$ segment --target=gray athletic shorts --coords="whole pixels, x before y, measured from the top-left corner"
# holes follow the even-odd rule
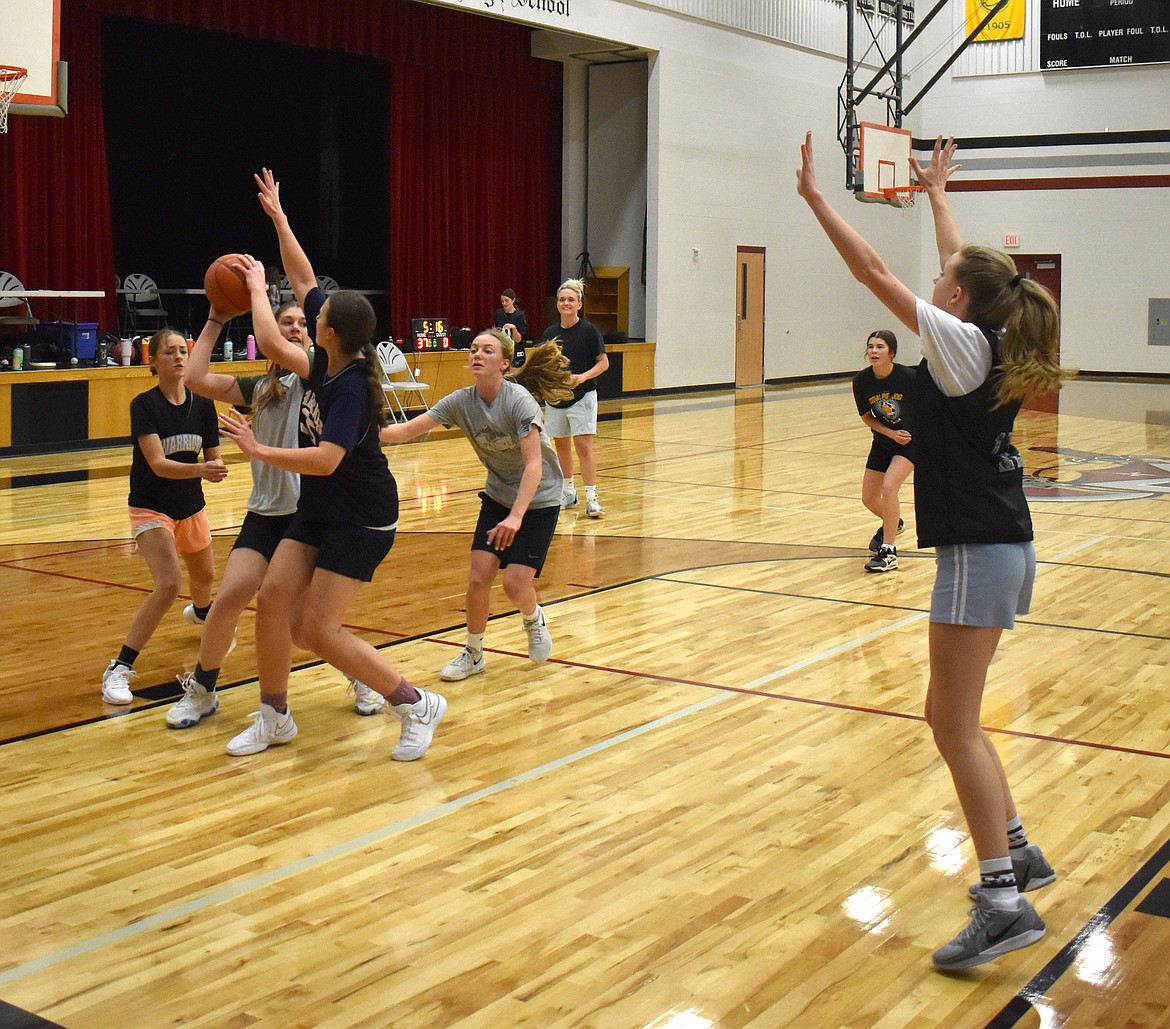
[[[930,621],[936,623],[1014,629],[1015,617],[1029,613],[1035,577],[1035,554],[1032,542],[1019,543],[946,545],[936,547],[937,571],[931,601]]]
[[[568,408],[556,408],[546,403],[544,409],[544,421],[547,434],[552,438],[563,438],[573,436],[596,434],[598,406],[598,396],[596,391],[590,391]]]

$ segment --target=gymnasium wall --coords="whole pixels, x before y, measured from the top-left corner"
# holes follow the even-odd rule
[[[928,216],[857,203],[843,190],[844,158],[836,142],[836,93],[844,65],[812,44],[790,45],[640,4],[595,0],[563,14],[508,14],[548,28],[649,48],[647,151],[648,254],[645,334],[658,341],[658,387],[723,383],[733,380],[734,258],[737,243],[767,247],[765,374],[769,378],[830,373],[859,367],[863,335],[887,318],[881,308],[850,278],[792,188],[799,141],[805,128],[814,129],[819,175],[843,214],[874,243],[904,280],[927,293],[937,264]],[[956,205],[970,238],[1002,245],[1006,232],[1021,235],[1020,253],[1060,253],[1063,259],[1064,361],[1087,369],[1170,373],[1170,348],[1146,347],[1147,297],[1170,296],[1165,219],[1170,188],[1145,186],[1168,172],[1167,145],[1125,145],[1043,151],[967,152],[962,177],[969,182],[1024,176],[1142,176],[1143,188],[981,191],[956,194]],[[943,131],[975,136],[1169,127],[1164,98],[1170,94],[1170,68],[1155,66],[1039,74],[1018,60],[990,61],[976,52],[944,75],[905,123],[919,137]],[[567,71],[562,258],[567,264],[582,247],[580,177],[574,171],[583,131],[581,77]],[[909,96],[913,96],[964,36],[956,34],[964,5],[954,2],[911,50]],[[905,332],[900,355],[917,360],[917,343]],[[823,0],[831,14],[841,5]]]
[[[924,103],[922,136],[941,132],[974,137],[1063,133],[1103,133],[1104,143],[1066,147],[999,147],[966,151],[961,185],[979,189],[955,194],[954,205],[968,238],[1002,247],[1007,233],[1020,235],[1019,252],[1061,254],[1062,361],[1069,366],[1092,370],[1170,374],[1170,347],[1147,345],[1149,297],[1170,297],[1170,239],[1165,229],[1170,202],[1170,65],[1093,68],[1041,73],[1036,68],[1038,17],[1032,2],[1026,36],[1021,42],[980,45],[935,86]],[[1161,142],[1121,142],[1120,133],[1162,129]],[[1067,188],[1002,188],[1005,180],[1043,180]],[[922,47],[929,51],[956,27],[945,18]],[[924,222],[922,237],[924,270],[934,261],[933,241]],[[1074,188],[1092,180],[1110,188]]]

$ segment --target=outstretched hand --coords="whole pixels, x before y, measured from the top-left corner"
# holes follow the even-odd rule
[[[258,198],[265,212],[271,219],[276,220],[284,216],[279,193],[279,184],[269,169],[263,167],[261,176],[254,174],[254,178],[259,188]]]
[[[268,284],[264,265],[250,255],[241,255],[242,259],[240,267],[244,274],[245,280],[250,292],[254,293],[258,290],[267,295]]]
[[[219,421],[221,432],[233,439],[245,455],[249,457],[254,457],[258,445],[250,425],[244,416],[234,410],[230,409],[219,413]]]
[[[808,202],[820,194],[816,179],[813,157],[812,132],[808,131],[805,136],[805,140],[800,149],[801,157],[801,166],[796,172],[796,183],[798,195]]]
[[[919,185],[928,192],[935,189],[944,190],[949,177],[961,168],[961,164],[950,164],[958,147],[953,137],[950,137],[944,146],[943,137],[938,135],[930,161],[924,167],[911,155],[910,164]]]

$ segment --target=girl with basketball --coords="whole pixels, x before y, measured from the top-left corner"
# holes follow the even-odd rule
[[[197,665],[192,674],[178,677],[185,694],[166,714],[167,726],[176,729],[189,728],[218,709],[216,688],[220,667],[234,643],[237,620],[258,589],[273,555],[295,513],[299,491],[299,476],[253,459],[251,466],[253,486],[241,531],[230,553],[214,603],[206,616]],[[297,447],[297,421],[304,390],[301,378],[272,363],[265,375],[237,376],[210,371],[211,352],[225,323],[234,312],[217,309],[215,299],[224,304],[226,298],[215,297],[204,328],[191,353],[185,381],[189,389],[202,396],[251,410],[254,435],[262,442],[277,447]],[[304,313],[298,304],[290,301],[279,307],[274,314],[280,335],[292,344],[307,350],[309,339]],[[357,680],[350,680],[357,714],[373,715],[382,709],[384,699]],[[188,608],[193,620],[203,622],[199,612]]]
[[[1044,923],[1021,893],[1053,883],[1055,874],[1037,846],[1028,844],[998,755],[980,725],[979,713],[988,670],[1003,631],[1029,609],[1035,570],[1032,525],[1022,485],[1022,460],[1010,440],[1015,417],[1025,394],[1058,387],[1064,375],[1058,364],[1059,314],[1052,297],[1039,285],[1018,275],[1009,256],[987,247],[964,243],[945,190],[956,145],[938,138],[929,164],[910,163],[930,201],[941,267],[929,302],[919,298],[892,274],[875,250],[831,207],[816,183],[810,132],[802,147],[796,187],[856,279],[868,288],[901,322],[921,337],[924,360],[915,379],[915,422],[930,429],[916,434],[915,497],[919,547],[936,547],[938,567],[931,604],[926,719],[950,771],[981,867],[969,924],[932,957],[937,968],[948,970],[970,967],[1040,940],[1046,932]]]
[[[397,488],[377,439],[378,428],[385,423],[384,400],[372,344],[376,318],[367,299],[359,294],[339,290],[326,299],[282,209],[277,184],[267,169],[256,180],[261,204],[276,228],[285,272],[304,311],[316,346],[312,354],[281,336],[269,306],[263,265],[247,256],[244,260],[257,340],[265,356],[306,380],[299,418],[299,448],[274,447],[259,442],[245,419],[234,411],[221,415],[221,425],[248,456],[302,477],[296,513],[274,553],[257,598],[257,635],[261,704],[255,723],[228,743],[228,754],[244,755],[291,742],[298,730],[286,703],[293,640],[388,699],[392,713],[402,722],[401,738],[390,756],[396,760],[417,760],[425,754],[448,705],[442,696],[412,686],[378,650],[343,626],[344,615],[363,583],[368,583],[393,544],[398,518]]]
[[[565,508],[574,507],[579,503],[573,484],[573,457],[575,449],[581,468],[586,497],[586,515],[600,519],[605,513],[596,495],[597,470],[594,447],[597,419],[597,378],[609,368],[609,361],[601,334],[592,323],[581,317],[585,284],[580,279],[570,279],[561,284],[557,292],[557,305],[560,321],[543,332],[539,342],[556,341],[569,361],[570,369],[574,376],[573,396],[566,401],[545,403],[545,424],[549,435],[553,438],[566,482],[560,505]]]
[[[157,386],[133,399],[130,408],[131,432],[134,440],[130,476],[129,517],[137,549],[150,569],[154,587],[137,611],[118,656],[112,659],[102,678],[102,699],[112,705],[128,705],[134,701],[129,683],[135,659],[149,641],[165,613],[178,596],[181,585],[180,559],[186,566],[194,609],[204,611],[210,606],[215,564],[201,481],[218,482],[225,478],[228,470],[221,459],[214,404],[190,391],[183,382],[188,358],[186,339],[169,327],[151,335],[147,348],[152,373],[160,379]]]
[[[486,670],[483,646],[490,606],[490,590],[502,567],[504,592],[520,611],[528,640],[528,655],[534,663],[544,663],[552,653],[552,641],[533,583],[542,569],[556,527],[564,481],[557,455],[544,430],[538,401],[558,401],[572,396],[572,377],[567,360],[553,342],[530,349],[520,371],[507,375],[515,356],[513,338],[498,328],[483,331],[472,341],[468,364],[476,384],[448,395],[406,423],[386,426],[378,434],[384,443],[409,441],[441,425],[461,427],[488,473],[472,543],[471,562],[466,596],[467,632],[465,648],[440,671],[442,680],[457,681]]]
[[[874,556],[864,565],[867,572],[882,573],[897,569],[896,537],[903,525],[900,513],[899,490],[913,467],[911,434],[908,428],[910,396],[914,375],[914,370],[893,362],[898,348],[896,336],[891,330],[877,330],[869,335],[866,345],[866,356],[870,365],[853,377],[852,386],[856,406],[863,423],[871,430],[872,440],[862,484],[862,502],[867,509],[881,518],[882,523],[868,545]]]

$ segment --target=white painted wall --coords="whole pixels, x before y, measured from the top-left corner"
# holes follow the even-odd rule
[[[733,381],[735,248],[742,243],[767,248],[765,373],[768,378],[823,374],[858,368],[866,332],[889,321],[882,308],[853,281],[794,191],[793,175],[804,130],[814,130],[820,177],[840,209],[909,284],[926,293],[937,263],[928,213],[857,204],[843,189],[844,158],[836,141],[836,90],[844,69],[839,58],[620,0],[564,4],[559,13],[508,7],[505,15],[553,30],[650,49],[646,136],[646,200],[649,216],[645,335],[657,341],[656,386],[663,388]],[[1146,347],[1147,297],[1170,296],[1170,242],[1165,229],[1170,189],[956,194],[956,208],[969,238],[997,244],[1008,231],[1022,235],[1022,251],[1062,254],[1063,356],[1068,365],[1117,371],[1170,372],[1170,348]],[[906,123],[917,137],[941,131],[964,136],[1168,127],[1169,68],[1157,67],[971,76],[970,61],[943,77]],[[584,72],[579,62],[566,63],[563,264],[570,271],[584,241]],[[1138,155],[1115,148],[1093,155],[1042,155],[1058,174],[1132,174],[1170,171],[1169,146],[1153,146]],[[1005,178],[1053,172],[1037,163],[1037,152],[995,153],[968,154],[968,175]],[[908,63],[953,49],[955,24],[943,16],[923,34]],[[901,333],[900,358],[917,360],[916,340]],[[920,85],[939,66],[937,55],[912,80]],[[590,218],[605,218],[591,199]],[[612,220],[628,220],[618,204]],[[460,0],[439,0],[469,10]]]

